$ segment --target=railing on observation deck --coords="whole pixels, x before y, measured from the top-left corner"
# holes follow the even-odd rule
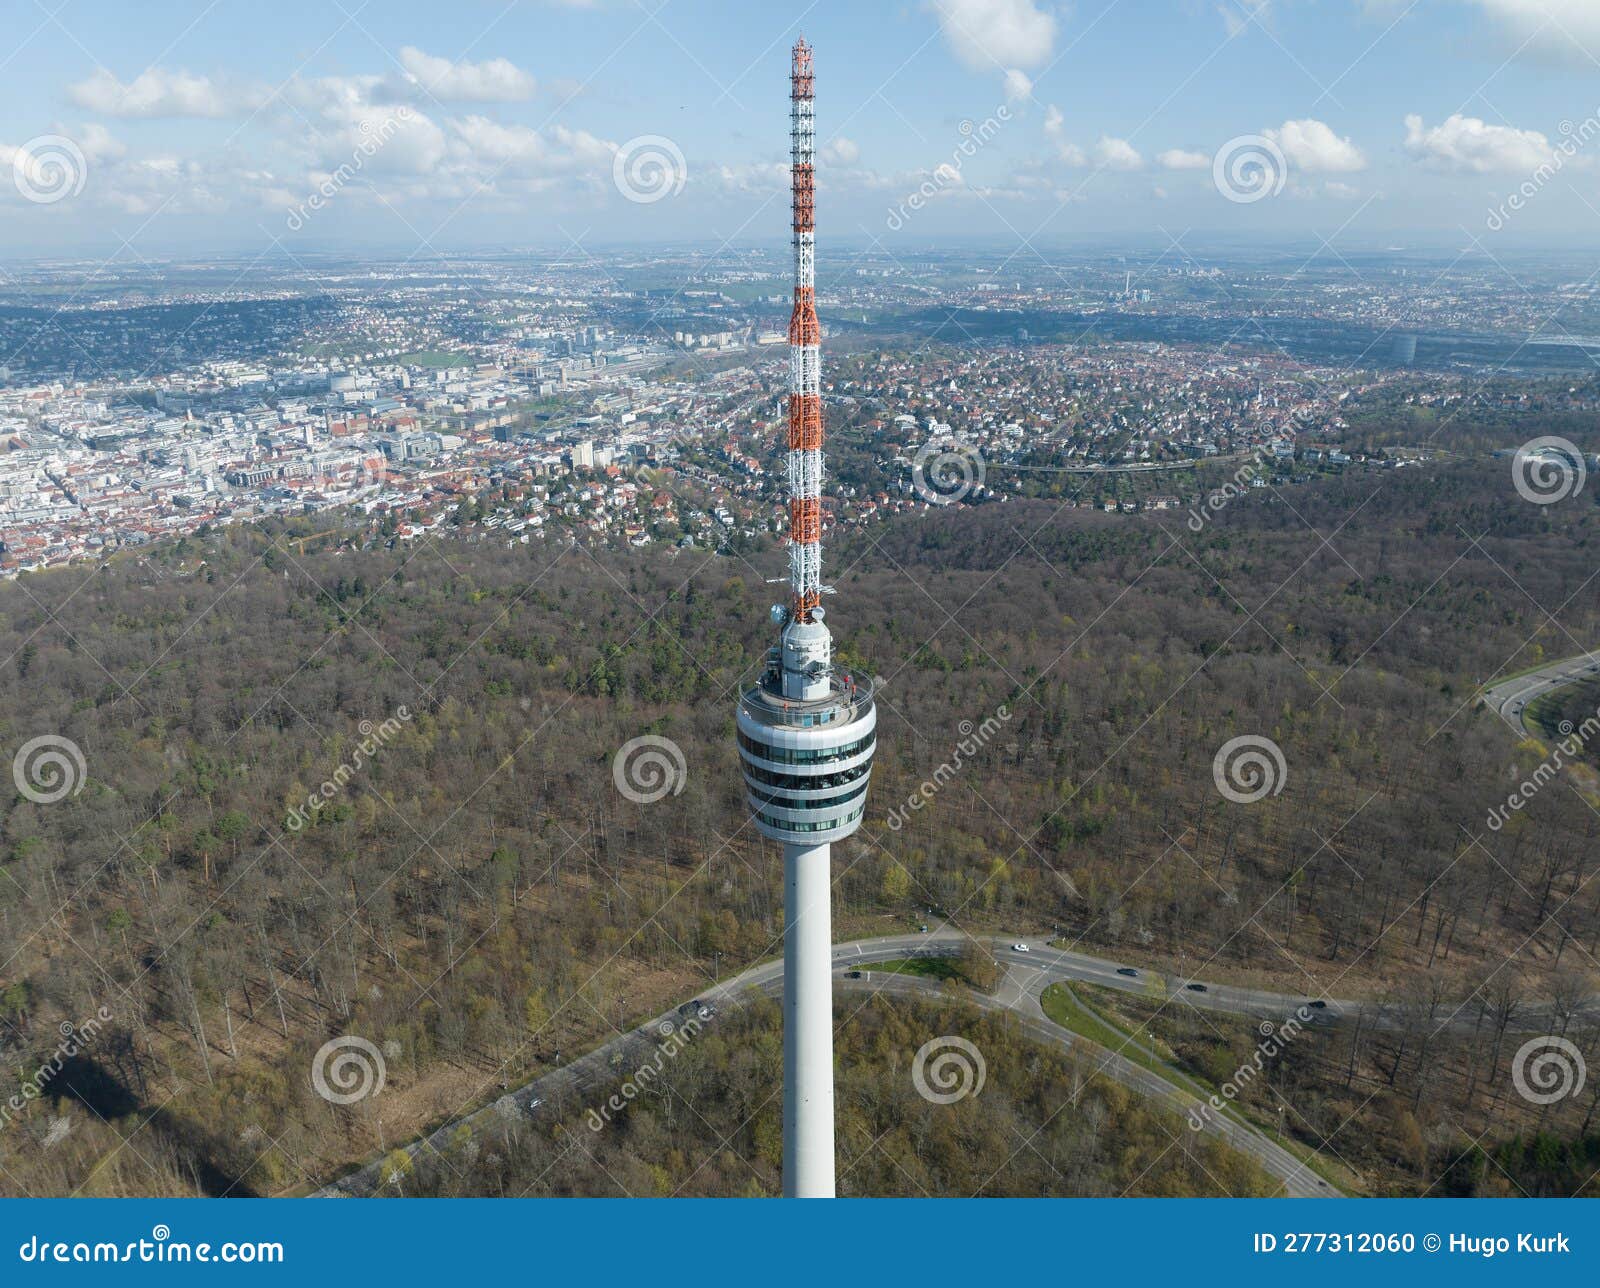
[[[777,673],[769,670],[763,673],[755,686],[741,694],[740,710],[756,722],[773,727],[815,727],[850,723],[872,709],[873,687],[870,679],[836,674],[830,676],[830,694],[814,700],[802,700],[783,697]]]

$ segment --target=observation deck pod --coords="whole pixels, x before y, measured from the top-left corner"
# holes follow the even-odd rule
[[[857,681],[834,674],[827,676],[818,696],[801,699],[783,696],[783,671],[774,657],[759,682],[741,695],[737,712],[738,741],[745,785],[757,829],[766,837],[797,846],[818,846],[848,837],[859,828],[864,811],[875,742],[876,716],[870,681]]]

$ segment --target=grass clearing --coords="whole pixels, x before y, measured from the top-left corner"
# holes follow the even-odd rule
[[[879,972],[911,975],[940,980],[954,980],[971,985],[961,968],[960,959],[953,957],[916,957],[863,964],[860,968],[864,974]]]
[[[1282,1132],[1277,1117],[1262,1105],[1221,1097],[1217,1087],[1163,1038],[1156,1036],[1155,1020],[1165,1007],[1159,1000],[1147,1021],[1127,1013],[1152,1003],[1134,994],[1102,989],[1092,985],[1076,985],[1070,990],[1058,983],[1045,991],[1045,1012],[1058,1023],[1088,1039],[1104,1045],[1204,1101],[1217,1094],[1222,1101],[1222,1112],[1236,1122],[1265,1134],[1346,1195],[1362,1193],[1361,1178],[1336,1160],[1331,1160],[1292,1135]],[[1252,1042],[1259,1035],[1248,1018],[1212,1016],[1207,1029],[1239,1023],[1250,1025]],[[1123,1023],[1151,1032],[1148,1038],[1122,1027]],[[1059,992],[1065,996],[1053,1002],[1060,1014],[1053,1012],[1051,994]]]

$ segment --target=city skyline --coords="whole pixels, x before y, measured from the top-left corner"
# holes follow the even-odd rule
[[[715,4],[468,4],[443,13],[416,6],[288,6],[282,21],[258,32],[242,5],[155,5],[133,19],[96,4],[24,9],[0,94],[0,159],[13,181],[0,188],[0,224],[13,260],[41,256],[156,257],[190,249],[278,257],[355,247],[418,257],[467,248],[777,240],[789,175],[779,133],[786,104],[764,86],[799,32],[840,50],[818,140],[818,185],[838,213],[839,244],[902,249],[978,239],[1028,248],[1121,239],[1140,244],[1194,239],[1447,247],[1477,254],[1594,240],[1600,99],[1588,82],[1600,60],[1600,15],[1572,0],[1379,0],[1318,6],[1277,2],[1167,5],[1161,41],[1148,40],[1148,14],[1116,2],[1057,7],[1026,0],[948,0],[866,11],[826,1],[791,18]]]

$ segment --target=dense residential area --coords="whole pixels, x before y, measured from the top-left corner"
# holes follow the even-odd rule
[[[554,261],[358,273],[330,268],[294,293],[246,283],[222,293],[173,291],[158,277],[83,288],[52,311],[0,306],[0,328],[9,354],[0,391],[0,569],[7,574],[101,556],[213,525],[328,511],[343,540],[405,542],[426,531],[519,543],[556,538],[638,546],[657,541],[725,549],[779,533],[783,524],[781,433],[786,373],[781,293],[768,294],[768,254],[752,251],[702,269],[691,288],[621,290],[609,272]],[[1189,509],[1242,467],[1256,487],[1285,486],[1331,469],[1415,466],[1444,444],[1376,444],[1352,426],[1367,409],[1399,404],[1451,416],[1463,401],[1506,397],[1504,376],[1485,384],[1478,368],[1416,367],[1376,340],[1358,362],[1307,359],[1271,345],[1111,338],[1102,333],[1152,314],[1186,279],[1150,270],[1151,288],[1097,298],[1088,266],[1080,289],[975,290],[936,265],[913,273],[889,266],[864,279],[845,270],[823,289],[832,359],[824,386],[835,479],[825,521],[837,530],[932,506],[1042,495],[1118,513]],[[923,338],[917,320],[931,296],[1016,325],[979,339],[964,322]],[[1590,382],[1551,376],[1536,396],[1578,412],[1600,406]],[[1307,320],[1329,316],[1322,292],[1297,285]],[[1396,308],[1389,291],[1374,290],[1374,315]]]

